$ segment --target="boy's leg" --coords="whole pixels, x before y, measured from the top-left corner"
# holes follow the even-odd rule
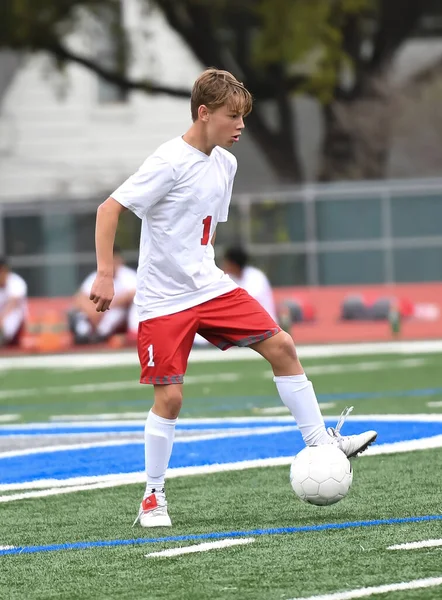
[[[145,497],[151,493],[153,489],[163,489],[165,484],[165,476],[172,450],[175,432],[175,427],[182,403],[182,384],[173,384],[171,385],[156,385],[154,392],[154,405],[148,415],[145,427],[145,455],[146,477],[147,483]]]
[[[272,366],[274,373],[274,380],[282,402],[286,405],[295,419],[306,445],[315,445],[332,443],[332,439],[327,432],[312,384],[307,378],[300,362],[291,336],[283,331],[268,339],[249,346],[263,356]]]
[[[377,435],[375,431],[368,431],[358,435],[346,436],[340,436],[339,428],[326,430],[317,399],[311,382],[307,379],[297,355],[293,340],[287,332],[280,332],[273,337],[249,346],[263,356],[272,366],[276,385],[282,401],[289,409],[296,421],[306,445],[314,445],[336,443],[349,458],[363,451],[376,439]]]
[[[146,488],[137,519],[143,527],[171,526],[171,522],[168,515],[164,489],[166,473],[172,451],[176,422],[182,405],[182,383],[196,328],[195,315],[190,310],[139,323],[138,350],[142,370],[141,383],[150,383],[154,385],[154,404],[147,418],[145,428],[145,452]]]
[[[311,384],[307,379],[298,358],[292,338],[282,331],[260,304],[243,290],[238,289],[232,292],[200,306],[201,320],[207,329],[203,333],[210,341],[223,349],[231,345],[248,346],[264,356],[273,367],[277,388],[283,402],[289,409],[295,419],[307,445],[329,443],[333,441],[326,431],[323,419]]]
[[[139,519],[143,527],[164,526],[171,526],[170,518],[167,512],[167,504],[165,494],[165,478],[173,446],[176,424],[182,401],[182,384],[173,384],[171,385],[156,385],[154,393],[154,404],[147,417],[145,428],[145,455],[146,487],[140,509]]]
[[[340,426],[326,430],[313,387],[307,378],[297,355],[293,340],[290,335],[282,331],[260,304],[242,289],[238,288],[233,291],[199,306],[200,324],[200,333],[215,345],[224,350],[234,345],[251,347],[270,362],[275,376],[274,380],[282,400],[294,417],[307,445],[337,443],[347,456],[353,456],[362,451],[376,439],[376,432],[371,431],[355,436],[342,437],[339,432]]]

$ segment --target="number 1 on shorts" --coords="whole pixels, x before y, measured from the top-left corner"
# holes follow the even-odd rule
[[[153,346],[152,344],[148,346],[148,358],[149,358],[147,367],[155,367],[153,350]]]

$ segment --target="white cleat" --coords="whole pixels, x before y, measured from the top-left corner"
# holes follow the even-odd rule
[[[377,438],[377,431],[369,431],[354,435],[347,436],[343,436],[340,434],[340,430],[345,421],[346,417],[353,410],[353,406],[345,409],[341,415],[339,420],[335,428],[331,427],[327,429],[327,433],[333,438],[333,441],[348,458],[355,457],[367,449]]]
[[[138,515],[134,522],[133,527],[139,520],[141,527],[171,527],[172,525],[167,509],[167,502],[164,493],[154,492],[147,497],[143,499],[142,503],[141,503]]]
[[[363,452],[377,439],[377,432],[373,431],[369,431],[354,435],[347,436],[343,436],[332,428],[328,428],[328,433],[335,438],[335,443],[348,458],[354,457]]]

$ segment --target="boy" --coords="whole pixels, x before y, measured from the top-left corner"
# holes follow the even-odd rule
[[[258,302],[215,265],[213,246],[218,222],[226,221],[236,167],[236,158],[222,147],[230,147],[239,140],[244,126],[243,118],[251,112],[252,96],[230,73],[212,68],[203,72],[194,83],[191,99],[192,125],[186,133],[160,146],[129,179],[118,188],[97,210],[96,241],[98,272],[90,296],[98,311],[107,311],[114,295],[112,276],[112,249],[120,213],[128,208],[143,220],[135,301],[139,311],[138,351],[141,367],[141,382],[154,384],[154,404],[147,418],[145,430],[145,450],[147,485],[137,519],[143,527],[171,526],[164,489],[165,475],[172,449],[175,426],[181,407],[183,380],[194,336],[197,332],[224,351],[231,346],[249,346],[268,360],[272,367],[279,395],[296,420],[306,445],[337,444],[347,456],[355,456],[374,441],[377,434],[372,431],[342,438],[338,428],[326,430],[313,389],[298,359],[292,338],[280,328]]]

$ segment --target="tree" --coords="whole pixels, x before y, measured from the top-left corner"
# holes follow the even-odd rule
[[[416,32],[421,17],[429,7],[428,3],[411,0],[386,0],[378,2],[375,12],[368,18],[363,13],[336,17],[340,20],[341,43],[343,51],[350,62],[351,69],[347,78],[337,78],[332,97],[323,107],[325,130],[319,180],[380,179],[385,175],[390,142],[392,118],[395,102],[395,92],[390,83],[390,68],[397,51],[408,38]]]
[[[302,181],[303,175],[299,160],[293,97],[295,93],[307,94],[319,100],[323,108],[325,131],[320,179],[381,177],[388,144],[388,127],[383,125],[382,116],[388,108],[389,89],[386,74],[396,51],[416,28],[420,18],[428,8],[425,0],[268,0],[153,0],[201,63],[233,71],[253,93],[256,102],[247,124],[252,136],[281,180],[287,182]],[[130,59],[130,40],[118,17],[120,0],[9,0],[0,7],[0,46],[21,50],[48,52],[61,65],[70,61],[78,63],[125,90],[139,89],[149,93],[163,93],[178,97],[188,97],[191,90],[166,86],[148,80],[134,81],[127,76],[127,66]],[[86,12],[102,19],[104,13],[116,44],[113,60],[105,64],[96,57],[77,54],[65,41],[66,34],[82,26],[81,16]],[[373,114],[379,126],[376,130],[372,125]]]

